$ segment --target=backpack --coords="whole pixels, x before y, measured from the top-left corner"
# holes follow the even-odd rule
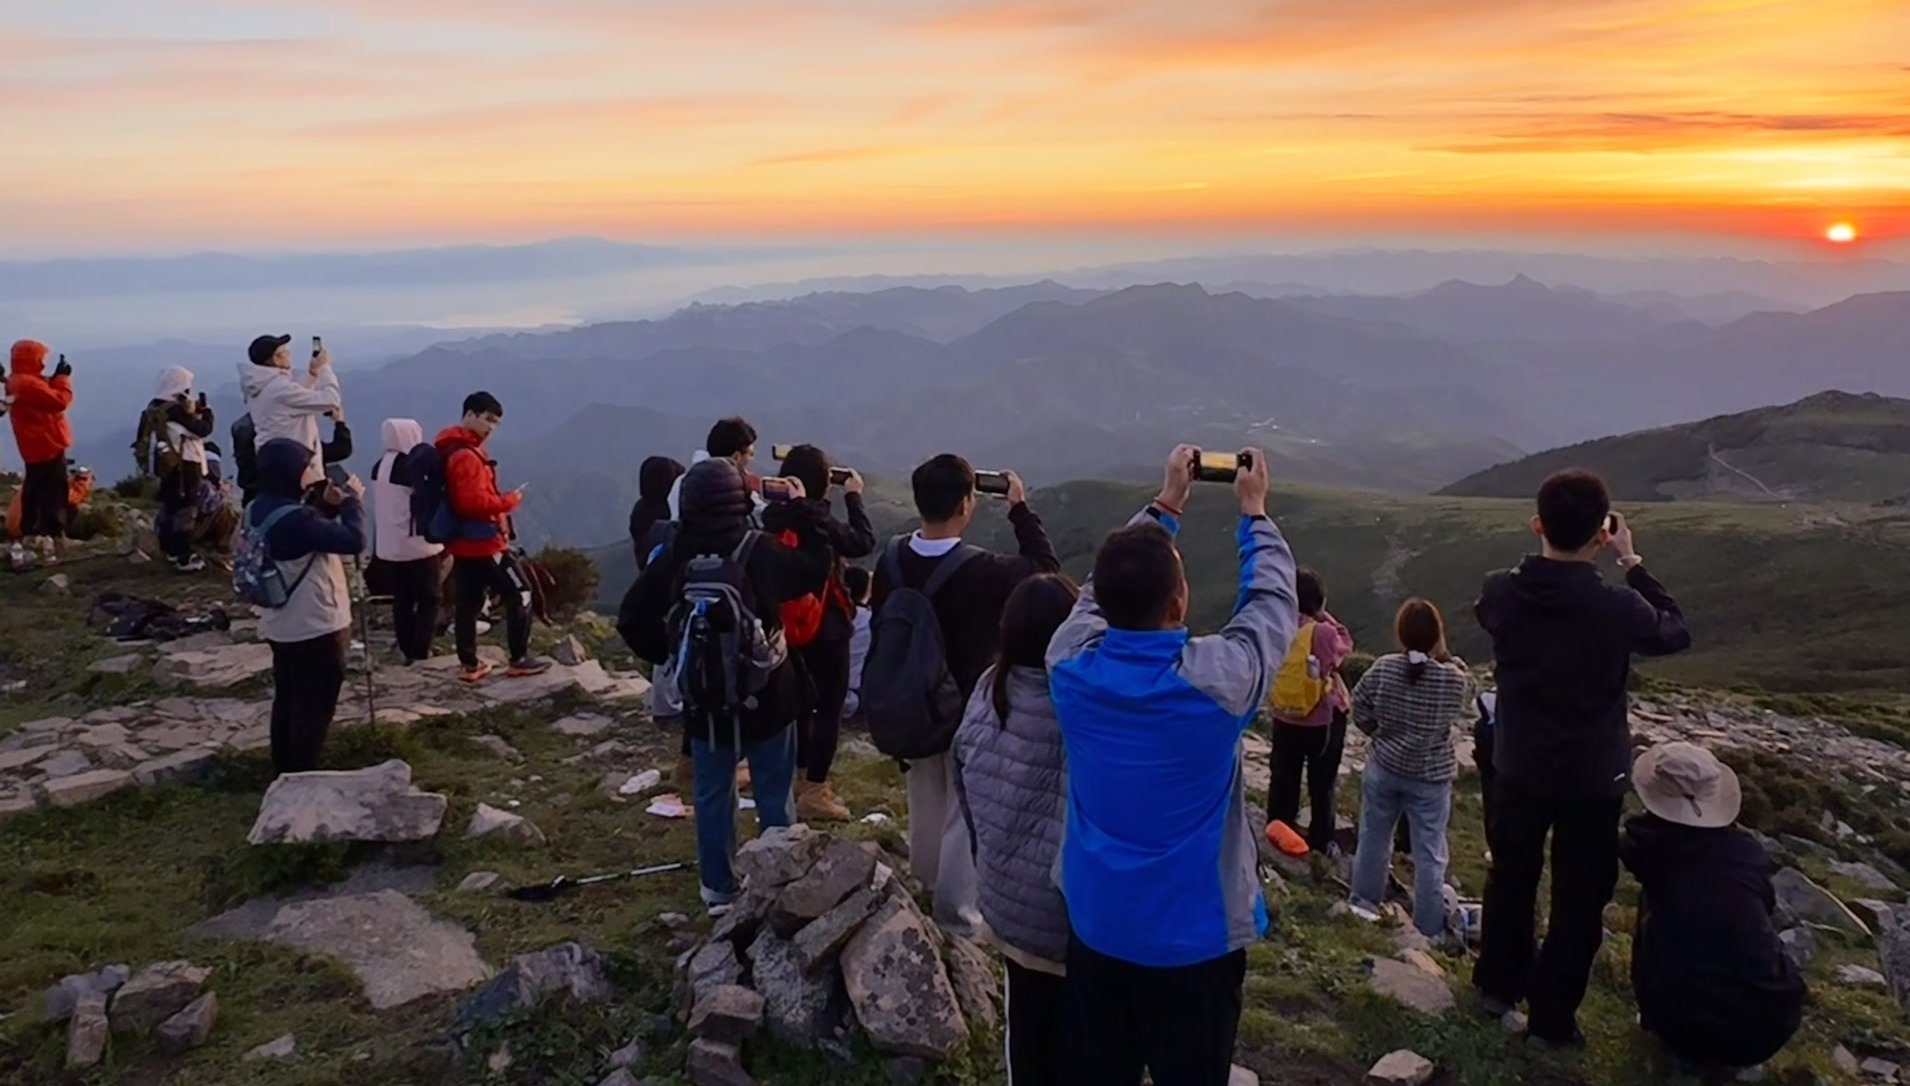
[[[248,412],[235,421],[231,428],[233,443],[232,453],[236,470],[236,481],[241,491],[249,494],[257,489],[256,468],[256,430],[252,417]]]
[[[787,644],[780,629],[769,630],[753,610],[756,599],[747,574],[747,565],[761,534],[750,530],[730,555],[694,555],[677,574],[677,600],[665,620],[670,653],[653,677],[653,713],[658,716],[691,716],[708,723],[713,733],[716,720],[721,716],[740,728],[740,715],[757,707],[757,696],[787,659]]]
[[[169,405],[163,402],[152,402],[142,411],[133,446],[136,462],[141,473],[149,473],[163,479],[177,471],[183,462],[180,452],[169,439]]]
[[[270,556],[267,540],[272,529],[287,516],[300,510],[302,506],[288,503],[273,511],[260,524],[253,525],[249,509],[244,518],[244,526],[234,553],[233,582],[235,593],[246,603],[269,609],[279,609],[286,605],[311,571],[318,557],[316,553],[309,557],[304,568],[288,587],[278,564]]]
[[[785,602],[781,608],[781,617],[786,640],[791,648],[802,648],[814,643],[820,635],[828,608],[834,605],[846,615],[852,613],[845,588],[833,570],[822,590]],[[778,541],[792,550],[800,546],[800,539],[794,530],[783,530],[777,537]]]
[[[432,443],[420,443],[393,465],[393,482],[408,478],[411,489],[411,521],[414,532],[431,543],[444,544],[462,540],[486,540],[496,538],[499,528],[493,523],[474,523],[458,517],[452,510],[448,495],[447,471],[449,459]],[[452,456],[462,452],[476,455],[476,449],[462,447],[453,451]]]
[[[881,558],[891,589],[871,621],[871,644],[864,666],[860,697],[873,741],[880,753],[899,760],[921,759],[946,753],[961,722],[964,705],[960,689],[949,668],[940,623],[933,604],[937,594],[963,565],[985,553],[979,548],[963,544],[943,558],[919,591],[902,582],[901,552],[907,538],[897,538]]]
[[[1285,658],[1274,678],[1269,696],[1269,706],[1276,715],[1292,719],[1302,719],[1313,713],[1331,689],[1331,677],[1322,673],[1320,663],[1313,655],[1314,636],[1319,624],[1307,621],[1296,633]]]

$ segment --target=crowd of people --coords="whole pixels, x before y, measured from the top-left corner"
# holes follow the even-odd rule
[[[1424,937],[1464,946],[1447,905],[1448,830],[1459,763],[1453,733],[1472,726],[1490,860],[1473,986],[1484,1014],[1528,1007],[1530,1039],[1553,1048],[1583,1044],[1576,1022],[1622,862],[1642,885],[1632,967],[1641,1025],[1694,1064],[1743,1068],[1768,1060],[1799,1028],[1804,984],[1774,932],[1770,861],[1736,822],[1741,794],[1733,772],[1700,747],[1670,743],[1633,758],[1627,694],[1633,657],[1679,653],[1691,643],[1680,608],[1647,566],[1598,476],[1567,470],[1544,481],[1531,524],[1539,553],[1486,579],[1474,615],[1492,644],[1494,691],[1449,650],[1445,616],[1423,598],[1399,608],[1391,646],[1350,689],[1340,676],[1355,641],[1269,514],[1269,462],[1250,448],[1234,475],[1237,602],[1217,632],[1190,632],[1191,592],[1176,539],[1201,472],[1201,451],[1180,445],[1167,456],[1160,493],[1100,543],[1085,584],[1069,580],[1020,479],[941,454],[911,475],[919,528],[885,542],[875,537],[860,476],[812,444],[776,449],[777,474],[759,475],[756,429],[727,417],[688,464],[657,456],[642,463],[629,528],[637,570],[616,623],[631,651],[654,666],[652,714],[681,735],[678,784],[692,795],[701,898],[714,916],[733,906],[738,787],[750,787],[763,828],[851,818],[830,778],[847,716],[906,772],[909,862],[943,927],[990,940],[1006,959],[1007,1058],[1011,1082],[1217,1086],[1227,1082],[1243,1003],[1247,948],[1268,933],[1261,842],[1338,857],[1338,778],[1350,728],[1367,737],[1347,911],[1374,921],[1383,916],[1396,851],[1412,857],[1411,923]],[[370,492],[335,464],[350,454],[339,383],[323,348],[295,375],[287,336],[262,336],[240,370],[247,411],[232,432],[244,505],[234,576],[273,652],[272,758],[281,773],[316,769],[345,675],[353,621],[349,564],[371,555],[389,585],[400,662],[429,658],[448,577],[460,680],[481,683],[492,673],[476,643],[486,605],[502,606],[509,675],[536,674],[551,665],[530,652],[531,590],[511,548],[522,489],[503,491],[485,444],[503,422],[503,404],[477,391],[430,443],[415,419],[385,419]],[[158,478],[161,544],[178,570],[202,568],[193,544],[208,485],[223,493],[211,410],[187,370],[163,371],[134,443],[141,470]],[[71,366],[45,377],[46,346],[26,340],[13,346],[7,408],[26,468],[21,517],[30,548],[54,562],[66,514]],[[1242,738],[1264,714],[1270,721],[1269,824],[1249,816]],[[1004,501],[1015,553],[993,553],[971,539],[978,507],[993,494]],[[1535,920],[1550,842],[1550,905],[1542,941]],[[1600,573],[1610,553],[1624,584]],[[1645,813],[1623,819],[1634,791]]]

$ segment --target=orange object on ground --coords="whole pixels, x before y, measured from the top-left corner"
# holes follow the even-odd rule
[[[68,499],[70,510],[76,511],[89,499],[93,489],[93,478],[91,474],[75,472],[69,480]],[[6,526],[8,538],[19,540],[22,523],[22,488],[16,487],[11,495],[6,514]]]
[[[1302,836],[1292,827],[1283,821],[1276,820],[1269,823],[1266,829],[1267,840],[1283,854],[1293,857],[1304,857],[1310,854],[1310,847]]]

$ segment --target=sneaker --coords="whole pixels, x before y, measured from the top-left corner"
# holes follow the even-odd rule
[[[506,672],[506,677],[526,677],[538,675],[548,671],[552,666],[552,661],[531,655],[526,655],[511,663]]]
[[[490,632],[493,627],[490,622],[480,619],[475,622],[474,627],[476,635],[480,637]]]
[[[174,570],[179,573],[186,574],[201,572],[206,568],[206,563],[203,558],[196,554],[184,560],[174,560],[172,564]]]
[[[814,783],[801,779],[797,784],[796,813],[797,821],[806,823],[825,822],[845,822],[851,819],[851,812],[839,799],[828,782]]]
[[[475,666],[461,667],[458,676],[459,680],[467,684],[475,684],[481,682],[492,674],[494,668],[488,663],[481,662]]]
[[[31,560],[27,551],[23,546],[16,544],[11,548],[11,564],[14,570],[18,571],[30,568]]]

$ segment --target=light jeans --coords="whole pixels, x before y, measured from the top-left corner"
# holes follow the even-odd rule
[[[956,790],[953,753],[910,761],[907,773],[908,835],[912,873],[932,895],[934,920],[949,933],[972,936],[979,928],[978,881],[971,839]]]
[[[1452,799],[1451,781],[1419,781],[1393,774],[1371,760],[1364,771],[1358,847],[1355,855],[1351,897],[1354,904],[1377,911],[1384,898],[1397,823],[1403,815],[1409,824],[1415,871],[1414,898],[1414,926],[1425,936],[1436,939],[1445,933],[1446,921],[1444,886],[1450,857],[1447,838]]]
[[[728,905],[736,893],[732,861],[736,845],[737,798],[735,780],[738,751],[734,746],[713,745],[702,739],[693,739],[691,746],[695,780],[694,811],[698,864],[705,905]],[[758,743],[744,745],[740,756],[749,764],[758,820],[762,828],[787,827],[794,823],[795,734],[793,725]]]

